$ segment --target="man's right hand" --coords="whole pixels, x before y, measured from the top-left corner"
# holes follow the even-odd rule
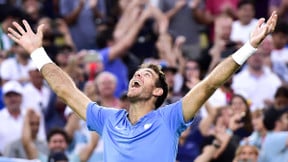
[[[21,46],[30,54],[35,50],[38,48],[42,47],[43,30],[44,26],[43,24],[38,27],[37,29],[37,33],[35,34],[32,30],[30,26],[26,20],[23,20],[23,22],[25,29],[18,24],[17,22],[13,22],[13,24],[16,29],[14,29],[11,27],[8,28],[8,36],[14,41]]]

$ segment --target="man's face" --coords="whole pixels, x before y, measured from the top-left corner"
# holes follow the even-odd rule
[[[246,108],[247,110],[245,102],[239,97],[234,97],[231,102],[231,107],[234,113],[239,113],[246,112]]]
[[[249,24],[252,19],[253,19],[254,15],[254,9],[252,5],[250,4],[246,4],[244,5],[240,8],[238,10],[238,16],[240,21],[245,24]]]
[[[288,129],[288,113],[284,113],[280,118],[281,128],[282,131],[287,131]]]
[[[279,96],[275,98],[275,107],[278,108],[282,108],[288,106],[288,98],[284,96]]]
[[[67,144],[65,139],[63,135],[61,134],[54,134],[50,139],[50,141],[48,141],[48,146],[50,151],[53,152],[58,152],[65,151],[67,147]]]
[[[17,110],[17,112],[20,108],[20,106],[22,102],[22,96],[20,94],[13,92],[7,92],[9,93],[5,94],[4,98],[4,102],[6,106],[9,110],[13,111]]]
[[[263,120],[263,115],[258,115],[260,116],[253,116],[252,119],[252,124],[255,131],[260,131],[264,129]]]
[[[39,72],[41,71],[35,70],[30,70],[29,73],[30,78],[31,82],[35,85],[42,85],[43,81],[43,77],[41,73]]]
[[[244,146],[244,147],[240,153],[239,156],[238,161],[246,161],[253,162],[257,162],[258,155],[256,151],[255,153],[255,149],[250,146]]]
[[[157,74],[151,69],[149,68],[142,68],[135,72],[134,76],[132,78],[129,83],[129,86],[127,95],[130,100],[139,99],[150,99],[153,95],[153,91],[156,87],[156,81],[158,78]]]
[[[286,34],[279,32],[277,33],[273,33],[272,35],[274,46],[276,49],[282,49],[286,45],[288,40],[288,36]]]
[[[33,115],[31,119],[30,117],[30,123],[29,123],[31,128],[32,134],[32,136],[36,136],[38,133],[40,122],[40,117],[35,115],[34,116]]]
[[[170,90],[171,87],[172,89],[174,85],[174,76],[175,78],[174,72],[168,70],[168,71],[163,72],[165,73],[166,81]]]
[[[108,75],[102,75],[104,76],[100,76],[102,77],[98,79],[100,80],[97,80],[96,85],[100,94],[102,94],[100,95],[104,97],[107,96],[113,96],[116,89],[116,84],[117,84],[115,79],[112,76]]]
[[[263,61],[262,52],[261,54],[262,50],[259,50],[249,58],[247,62],[249,67],[255,71],[259,71],[262,70],[263,65]]]
[[[190,80],[192,78],[200,79],[200,69],[198,63],[194,61],[189,61],[186,63],[185,70],[185,76],[187,80]]]

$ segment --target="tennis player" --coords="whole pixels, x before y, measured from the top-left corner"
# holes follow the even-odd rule
[[[193,122],[193,118],[199,109],[218,87],[226,81],[255,51],[264,38],[274,30],[277,20],[277,14],[273,12],[267,22],[263,19],[259,19],[258,24],[252,32],[249,41],[237,51],[220,63],[207,77],[191,90],[179,101],[170,105],[160,107],[167,95],[167,86],[163,72],[155,65],[143,65],[134,75],[130,81],[127,95],[131,103],[129,111],[103,107],[92,101],[77,88],[70,77],[51,61],[42,46],[43,30],[43,25],[39,26],[36,33],[32,31],[27,21],[23,20],[24,28],[14,21],[14,27],[9,27],[9,37],[30,53],[31,58],[55,93],[60,97],[83,119],[87,121],[87,125],[90,130],[95,131],[101,135],[104,141],[104,162],[175,162],[177,150],[178,138],[182,132]]]

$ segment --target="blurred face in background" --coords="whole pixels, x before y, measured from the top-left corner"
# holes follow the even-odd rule
[[[192,78],[195,78],[200,80],[200,70],[199,63],[195,61],[190,60],[188,61],[187,62],[185,68],[185,78],[188,80]]]
[[[40,10],[40,4],[39,0],[23,0],[23,8],[27,14],[28,14],[32,16],[35,14],[37,14]]]
[[[51,136],[50,140],[48,142],[48,146],[50,151],[53,152],[59,152],[57,151],[61,152],[65,151],[67,147],[67,143],[64,136],[61,134],[53,134],[55,135]]]
[[[278,124],[279,124],[281,128],[280,127],[281,131],[287,131],[288,129],[288,113],[287,112],[283,114],[280,118],[278,122]]]
[[[252,115],[252,121],[253,129],[256,131],[261,131],[265,129],[263,122],[263,114],[262,110],[257,110],[253,112]]]
[[[247,101],[242,100],[244,99],[239,96],[234,96],[231,101],[231,107],[233,111],[233,113],[239,113],[246,112],[246,111],[248,108],[246,103],[245,102]]]
[[[167,71],[164,71],[167,84],[168,84],[169,90],[173,90],[174,83],[175,73],[174,72],[170,70],[165,70]]]
[[[216,29],[214,29],[216,37],[219,37],[221,40],[228,41],[230,40],[230,38],[232,27],[233,19],[231,17],[224,15],[220,15],[222,16],[217,17],[215,21],[215,25],[214,28]]]
[[[236,154],[236,160],[237,158],[236,162],[257,162],[258,156],[258,151],[256,147],[255,146],[245,145],[243,146],[241,146],[237,149]]]
[[[20,106],[22,102],[22,95],[15,92],[9,92],[5,94],[4,97],[4,102],[6,106],[9,110],[10,111],[14,111],[12,112],[18,111],[20,110]]]
[[[116,89],[116,87],[117,83],[116,78],[113,74],[107,72],[104,72],[100,73],[97,77],[95,81],[98,92],[102,97],[109,96],[113,96]]]
[[[245,25],[249,24],[250,22],[254,17],[255,13],[254,8],[252,4],[245,4],[241,6],[238,10],[238,17],[241,23]]]
[[[32,85],[36,85],[38,87],[42,86],[43,82],[43,77],[40,71],[36,69],[35,70],[31,70],[29,71],[30,81],[34,84]]]
[[[261,71],[263,66],[264,62],[262,55],[262,51],[263,51],[262,49],[258,49],[255,53],[256,54],[254,54],[249,58],[247,62],[249,66],[249,68],[255,71]]]
[[[29,125],[30,123],[32,137],[35,137],[36,138],[38,133],[40,122],[40,116],[35,114],[30,118],[30,122]]]
[[[279,32],[275,33],[272,33],[273,42],[275,50],[276,49],[280,49],[284,48],[288,41],[288,37],[285,33]]]

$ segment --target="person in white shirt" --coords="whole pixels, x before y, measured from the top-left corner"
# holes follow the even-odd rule
[[[257,22],[258,20],[254,18],[255,14],[255,10],[252,1],[246,0],[241,0],[238,4],[237,15],[238,13],[238,20],[235,20],[232,25],[231,36],[230,34],[230,39],[235,42],[239,42],[244,43],[248,41],[249,40],[249,36],[251,32],[255,27],[257,24]]]
[[[273,64],[276,64],[283,63],[287,65],[288,65],[288,48],[286,47],[288,40],[288,24],[285,22],[281,22],[281,21],[276,25],[275,30],[272,34],[272,39],[274,48],[271,52],[271,60]]]
[[[267,104],[272,102],[274,98],[274,95],[277,89],[282,83],[278,76],[274,73],[266,66],[264,66],[263,61],[263,57],[261,56],[262,52],[263,49],[258,49],[258,50],[254,55],[249,58],[247,62],[247,66],[243,68],[240,72],[233,77],[232,89],[233,89],[235,93],[243,95],[246,98],[251,102],[251,110],[252,112],[256,110],[257,109],[261,109],[267,106]]]
[[[2,80],[2,83],[4,83],[11,80],[15,80],[19,82],[24,85],[25,84],[28,82],[29,82],[28,67],[29,67],[31,63],[31,59],[28,57],[27,56],[26,52],[23,47],[20,46],[15,44],[14,46],[15,56],[7,59],[2,62],[0,70],[0,76]]]
[[[48,104],[51,91],[48,86],[44,84],[44,80],[42,74],[38,71],[37,67],[32,64],[28,67],[28,70],[30,82],[23,86],[23,100],[22,105],[23,109],[31,108],[35,111],[41,116],[40,119],[41,119],[39,131],[39,135],[38,137],[42,140],[46,140],[46,136],[44,118],[44,113],[46,110]]]
[[[5,108],[0,111],[0,141],[0,153],[3,152],[6,145],[15,140],[20,138],[22,130],[24,118],[24,113],[21,109],[22,98],[23,90],[21,85],[16,81],[9,81],[3,85],[3,92],[4,102],[6,106]]]

